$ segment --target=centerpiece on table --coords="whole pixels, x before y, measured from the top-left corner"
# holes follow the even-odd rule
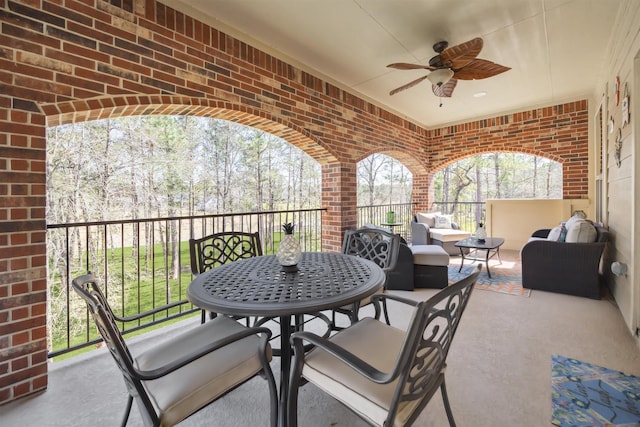
[[[475,232],[475,236],[479,243],[480,242],[485,242],[487,235],[486,229],[484,227],[484,223],[480,222]]]
[[[298,267],[297,265],[301,258],[302,254],[300,245],[293,233],[295,226],[291,223],[286,223],[282,225],[285,234],[279,245],[276,255],[277,258],[282,267],[281,271],[289,273],[298,271]]]

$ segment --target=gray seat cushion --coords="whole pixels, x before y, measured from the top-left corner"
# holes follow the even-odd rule
[[[307,355],[302,375],[317,386],[347,405],[354,411],[374,425],[382,426],[387,416],[397,384],[397,380],[387,384],[377,384],[367,379],[345,364],[330,355],[326,351],[316,348]],[[405,332],[370,318],[366,318],[331,337],[331,341],[351,352],[379,370],[385,372],[390,372],[393,368],[405,338]],[[402,426],[420,400],[400,403],[395,425]],[[385,343],[384,349],[380,349],[380,341]]]
[[[441,246],[436,245],[414,245],[410,247],[413,254],[414,265],[449,266],[450,256]]]
[[[251,336],[212,352],[176,371],[158,379],[144,382],[158,411],[162,425],[175,425],[198,408],[212,401],[263,369],[259,357],[259,337]],[[224,316],[220,316],[202,325],[187,331],[175,339],[163,343],[137,356],[134,361],[139,369],[151,370],[190,353],[203,346],[236,332],[246,329],[236,321]]]

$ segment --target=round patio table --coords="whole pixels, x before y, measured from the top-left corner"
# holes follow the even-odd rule
[[[275,255],[248,258],[220,266],[198,275],[190,284],[187,291],[188,298],[195,306],[212,312],[230,315],[280,317],[280,355],[281,359],[279,425],[284,426],[286,422],[289,375],[292,352],[289,341],[292,330],[292,316],[323,311],[357,302],[381,289],[386,278],[382,269],[371,261],[354,256],[337,253],[315,252],[304,252],[298,265],[299,271],[292,273],[283,273]]]

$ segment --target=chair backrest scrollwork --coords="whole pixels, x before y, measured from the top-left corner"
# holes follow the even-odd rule
[[[374,262],[386,272],[392,270],[395,266],[397,262],[400,244],[400,236],[388,232],[380,229],[364,228],[346,231],[342,248],[342,253],[361,257]]]
[[[260,240],[259,233],[252,233],[231,231],[212,234],[199,239],[189,239],[192,272],[195,276],[220,265],[239,260],[263,255],[262,246]]]

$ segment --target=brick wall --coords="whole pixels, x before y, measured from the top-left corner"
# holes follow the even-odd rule
[[[587,197],[587,102],[573,103],[429,131],[382,109],[179,12],[152,0],[68,1],[16,1],[0,0],[0,403],[46,388],[45,127],[64,123],[135,114],[190,114],[223,118],[264,129],[302,148],[322,164],[323,205],[329,209],[323,224],[324,250],[339,250],[343,231],[356,225],[355,166],[359,160],[377,151],[399,158],[414,173],[414,196],[420,210],[427,207],[432,196],[428,187],[434,171],[466,155],[498,149],[543,155],[564,163],[566,197]]]
[[[429,155],[429,163],[431,171],[436,171],[465,157],[488,152],[518,152],[546,157],[563,164],[563,198],[586,198],[588,193],[588,108],[587,101],[583,100],[503,116],[456,125],[434,130],[427,135],[434,149]]]

